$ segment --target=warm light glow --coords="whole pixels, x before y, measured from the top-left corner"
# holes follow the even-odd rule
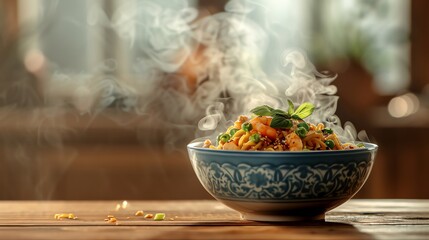
[[[36,49],[32,49],[34,50],[30,50],[25,56],[24,60],[24,64],[26,68],[29,72],[36,73],[43,69],[43,65],[44,66],[46,61],[45,58],[45,57],[42,52]]]
[[[388,105],[388,111],[390,115],[397,118],[404,117],[406,114],[408,110],[407,106],[407,102],[402,98],[400,97],[396,97],[391,99]]]
[[[420,104],[418,97],[414,94],[412,93],[408,93],[402,96],[407,103],[409,107],[408,115],[414,114],[415,113],[419,110]]]
[[[122,202],[122,207],[123,209],[127,208],[128,204],[128,202],[126,200]]]
[[[128,206],[129,205],[127,201],[125,200],[121,203],[117,203],[116,206],[115,210],[118,211],[124,209],[126,209]]]
[[[402,95],[391,99],[388,105],[388,110],[389,114],[393,117],[398,118],[406,117],[417,112],[420,106],[420,103],[418,98],[415,94],[409,93]]]

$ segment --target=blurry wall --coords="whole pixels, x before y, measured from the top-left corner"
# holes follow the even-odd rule
[[[233,42],[212,49],[209,61],[203,57],[208,47],[196,43],[189,30],[193,23],[207,16],[222,12],[226,1],[141,1],[141,5],[134,1],[78,1],[38,0],[28,6],[19,1],[5,0],[0,3],[1,58],[0,63],[0,157],[0,199],[177,199],[210,198],[196,179],[187,157],[186,144],[196,137],[198,120],[203,117],[211,97],[243,96],[238,93],[221,91],[222,81],[217,85],[210,85],[210,77],[227,76],[243,76],[231,72],[205,73],[198,67],[207,63],[216,64],[216,51],[229,50]],[[373,198],[429,198],[429,190],[421,187],[422,183],[429,182],[429,143],[425,138],[429,129],[429,71],[426,67],[429,35],[427,11],[429,7],[426,0],[406,1],[371,1],[336,4],[331,1],[286,1],[280,6],[274,1],[261,1],[262,5],[274,7],[279,11],[266,17],[263,12],[242,8],[256,24],[250,24],[250,40],[242,43],[250,52],[261,47],[263,40],[256,30],[260,26],[272,25],[268,53],[277,54],[275,46],[290,46],[303,48],[319,70],[327,70],[339,74],[334,83],[338,88],[339,99],[337,113],[341,120],[353,122],[358,130],[365,129],[371,140],[379,144],[380,148],[373,171],[367,183],[356,197]],[[263,55],[263,71],[273,71],[280,56]],[[249,56],[242,54],[248,65],[233,65],[245,69],[252,69],[252,76],[262,76]],[[211,26],[221,36],[227,28],[222,26],[225,15],[217,15],[219,26]],[[284,14],[291,9],[300,9],[292,12],[301,14]],[[238,5],[245,1],[234,1]]]

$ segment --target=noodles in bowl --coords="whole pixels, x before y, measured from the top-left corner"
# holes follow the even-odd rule
[[[290,109],[286,112],[279,109],[274,109],[266,105],[258,107],[252,110],[253,116],[249,117],[242,115],[224,132],[217,137],[217,144],[215,147],[209,139],[204,142],[204,147],[215,149],[236,150],[291,151],[314,150],[332,150],[355,149],[364,146],[361,144],[346,143],[342,144],[332,129],[328,128],[322,123],[314,124],[308,123],[303,119],[309,116],[313,112],[314,106],[310,103],[303,103],[295,110],[290,102]]]

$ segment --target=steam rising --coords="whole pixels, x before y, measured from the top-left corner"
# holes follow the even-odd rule
[[[307,120],[314,123],[322,122],[328,127],[334,129],[342,141],[354,141],[357,137],[356,131],[352,123],[348,122],[342,128],[340,119],[335,114],[337,106],[338,96],[333,95],[337,92],[337,88],[330,83],[335,80],[336,76],[327,76],[317,72],[314,66],[309,61],[303,52],[299,50],[287,50],[284,55],[284,65],[285,71],[278,83],[277,89],[285,89],[283,93],[268,92],[264,92],[265,95],[254,95],[250,94],[258,104],[267,104],[279,108],[287,109],[288,106],[285,100],[290,99],[297,105],[306,102],[312,102],[315,106],[315,111]],[[200,130],[211,130],[219,128],[219,132],[227,123],[223,117],[222,113],[224,108],[223,104],[218,103],[208,108],[207,116],[201,120],[199,126]],[[243,105],[241,109],[248,109],[248,105]],[[220,126],[216,125],[223,120],[225,122]],[[365,138],[365,134],[361,133],[361,138]],[[272,99],[277,99],[277,101],[272,101]]]
[[[329,76],[319,73],[307,58],[304,53],[298,50],[290,50],[285,52],[284,57],[284,67],[288,70],[285,77],[285,83],[287,87],[283,95],[288,99],[290,99],[295,103],[312,102],[315,106],[315,110],[312,115],[308,118],[308,121],[315,123],[323,122],[327,127],[334,129],[339,136],[341,140],[347,142],[356,140],[357,134],[353,124],[349,122],[345,123],[344,128],[341,125],[341,121],[335,114],[337,107],[338,96],[333,95],[337,92],[337,88],[333,85],[330,84],[335,80],[336,76]],[[286,109],[286,105],[282,106]]]

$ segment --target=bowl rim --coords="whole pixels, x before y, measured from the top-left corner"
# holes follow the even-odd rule
[[[203,148],[203,141],[197,141],[190,142],[187,146],[188,150],[192,150],[197,151],[211,153],[224,154],[231,155],[240,154],[263,155],[307,155],[305,156],[313,155],[328,154],[326,155],[335,154],[335,155],[369,152],[373,152],[378,149],[378,145],[373,143],[363,142],[356,141],[355,143],[362,143],[366,146],[364,148],[341,150],[322,150],[300,151],[257,151],[235,150],[227,150],[219,149]]]

